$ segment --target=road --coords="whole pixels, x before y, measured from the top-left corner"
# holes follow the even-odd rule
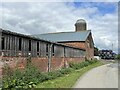
[[[74,87],[75,88],[118,88],[118,64],[116,63],[110,63],[112,64],[107,64],[93,69],[91,70],[87,73],[82,76],[76,83]]]

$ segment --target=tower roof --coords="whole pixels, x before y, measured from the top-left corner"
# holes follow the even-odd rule
[[[55,33],[41,34],[32,35],[32,36],[43,39],[44,41],[44,39],[47,40],[55,42],[64,42],[77,41],[85,41],[91,32],[91,30],[86,30],[88,31],[73,32],[67,32]]]
[[[85,23],[87,22],[83,19],[79,19],[75,22],[78,24],[79,23]]]

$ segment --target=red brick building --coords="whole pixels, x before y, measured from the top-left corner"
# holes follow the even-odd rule
[[[70,62],[77,62],[75,63],[81,62],[85,60],[85,50],[81,48],[78,48],[54,42],[45,40],[28,35],[21,34],[13,32],[6,30],[0,29],[0,77],[2,73],[2,67],[7,64],[11,68],[13,69],[17,67],[20,68],[25,68],[25,67],[29,61],[33,63],[36,66],[42,71],[47,72],[59,69],[63,67],[68,67]]]
[[[26,35],[13,32],[6,30],[0,29],[0,63],[3,62],[9,64],[10,67],[13,68],[17,66],[21,68],[23,68],[27,63],[28,57],[31,57],[31,62],[35,64],[41,71],[49,71],[56,70],[60,68],[68,66],[70,62],[81,62],[85,60],[85,57],[89,59],[93,58],[94,52],[94,45],[92,37],[92,34],[90,30],[86,30],[87,23],[86,25],[86,23],[82,18],[75,23],[75,27],[76,31],[74,32],[70,32],[52,33],[46,34],[30,35]],[[0,72],[1,74],[1,70],[0,68]]]
[[[52,33],[44,34],[34,35],[37,37],[47,40],[59,43],[66,45],[72,46],[75,47],[84,49],[86,51],[85,55],[86,53],[86,58],[88,59],[92,59],[94,55],[94,44],[92,36],[92,34],[91,30],[87,30],[87,24],[85,20],[81,19],[79,19],[75,24],[75,32],[68,32]]]

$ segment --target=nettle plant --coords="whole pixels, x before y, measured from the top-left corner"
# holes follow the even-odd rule
[[[54,71],[46,73],[41,73],[39,69],[32,64],[31,62],[27,64],[25,68],[21,70],[18,68],[17,68],[14,70],[11,69],[7,64],[4,66],[3,79],[3,84],[2,88],[12,89],[13,88],[36,88],[36,85],[40,83],[45,81],[54,79],[58,77],[61,77],[68,74],[77,69],[80,69],[89,65],[97,62],[97,60],[87,60],[87,61],[79,63],[75,64],[77,63],[70,63],[69,68],[63,68],[59,70]]]
[[[31,88],[36,86],[36,83],[40,82],[39,81],[39,76],[40,78],[42,74],[40,72],[37,68],[32,65],[28,65],[24,70],[21,70],[17,68],[16,70],[11,70],[7,65],[7,69],[5,66],[4,72],[5,70],[3,77],[3,88]]]

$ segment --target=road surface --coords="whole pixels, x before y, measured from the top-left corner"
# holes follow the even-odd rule
[[[118,88],[118,64],[116,63],[113,64],[112,62],[111,64],[107,64],[93,69],[91,70],[80,78],[75,85],[74,88]]]

